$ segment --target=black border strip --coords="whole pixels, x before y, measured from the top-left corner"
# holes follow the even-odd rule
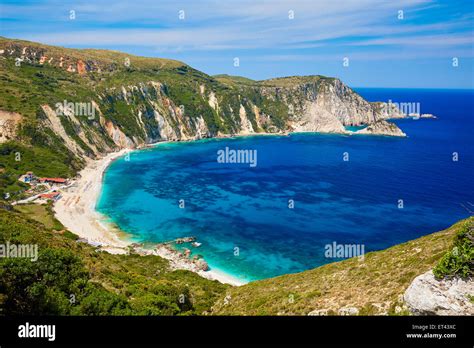
[[[472,346],[473,340],[474,317],[297,317],[226,317],[220,316],[194,317],[25,317],[0,317],[0,344],[2,348],[17,345],[51,346],[60,344],[93,345],[117,345],[124,344],[136,346],[145,344],[156,345],[185,345],[194,346],[199,345],[260,344],[278,344],[293,345],[297,344],[352,345],[376,345],[385,344],[427,346],[447,345],[451,346]],[[18,338],[18,327],[27,323],[41,325],[54,323],[56,335],[54,342],[50,342],[45,338]],[[456,338],[406,338],[409,333],[427,333],[456,334]],[[426,330],[415,329],[412,325],[425,326]]]

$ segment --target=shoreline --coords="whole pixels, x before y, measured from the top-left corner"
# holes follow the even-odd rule
[[[105,221],[106,217],[98,213],[95,209],[96,203],[99,197],[101,191],[103,174],[107,167],[117,158],[125,154],[129,150],[123,149],[117,152],[110,153],[100,159],[88,161],[84,169],[80,172],[78,177],[73,179],[73,183],[70,187],[60,190],[62,198],[54,204],[53,209],[55,213],[55,217],[67,228],[72,232],[92,243],[100,245],[102,249],[114,254],[125,254],[130,243],[120,238],[119,237],[120,230],[113,231],[113,226]]]
[[[100,249],[113,254],[128,254],[134,242],[127,238],[127,234],[109,222],[107,217],[97,212],[95,208],[101,192],[103,177],[105,171],[113,161],[129,152],[153,147],[167,142],[163,141],[147,145],[138,149],[123,149],[119,151],[110,153],[98,160],[88,160],[86,165],[77,178],[73,179],[73,184],[67,188],[60,190],[62,198],[56,202],[53,207],[56,218],[69,230],[77,235],[89,244],[100,247]],[[200,269],[189,259],[182,257],[180,252],[161,247],[153,249],[139,248],[140,253],[160,256],[168,260],[172,269],[182,269],[192,271],[205,278],[236,286],[246,284],[246,282],[236,278],[218,269],[213,269],[205,271]]]

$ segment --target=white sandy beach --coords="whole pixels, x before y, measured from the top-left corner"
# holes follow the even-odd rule
[[[103,244],[102,249],[112,253],[127,253],[126,248],[129,242],[120,239],[116,233],[111,230],[113,226],[109,226],[104,222],[105,218],[98,213],[95,209],[96,202],[100,194],[102,182],[102,175],[105,170],[113,160],[125,154],[127,150],[121,150],[121,151],[109,154],[101,159],[89,162],[85,168],[80,172],[80,176],[71,187],[61,190],[62,198],[54,204],[54,208],[55,214],[57,219],[72,232],[89,241]]]
[[[119,237],[120,231],[112,225],[106,222],[107,219],[95,210],[96,203],[99,197],[101,190],[103,173],[113,160],[124,155],[131,150],[123,149],[120,151],[111,153],[99,160],[90,160],[80,174],[79,178],[74,181],[74,184],[67,188],[61,190],[62,198],[54,204],[55,217],[66,227],[72,232],[76,234],[80,237],[94,243],[100,243],[101,249],[114,254],[124,254],[128,252],[128,246],[133,242]],[[179,257],[177,253],[169,252],[162,248],[147,252],[170,260],[171,267],[175,269],[185,269],[195,272],[208,279],[215,280],[225,283],[238,286],[246,283],[218,270],[212,270],[206,271],[198,270],[190,260]]]

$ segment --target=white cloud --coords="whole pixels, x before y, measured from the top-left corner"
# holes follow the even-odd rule
[[[474,36],[467,34],[460,35],[456,36],[444,34],[440,35],[427,35],[419,36],[421,35],[406,37],[399,37],[381,38],[356,42],[351,45],[363,46],[378,45],[392,45],[415,46],[441,46],[464,45],[474,44]]]
[[[455,34],[456,30],[472,22],[472,16],[465,16],[459,21],[415,25],[396,20],[397,12],[401,8],[413,17],[436,5],[431,0],[412,0],[390,1],[373,0],[297,1],[284,0],[194,1],[163,1],[147,0],[137,3],[121,0],[109,0],[98,3],[79,1],[72,5],[55,0],[29,6],[1,6],[4,17],[14,16],[21,10],[22,16],[35,18],[31,24],[17,30],[23,38],[55,45],[87,47],[134,46],[146,47],[158,53],[173,52],[251,50],[307,50],[310,56],[314,49],[340,50],[345,47],[357,49],[369,48],[375,50],[379,46],[419,47],[425,49],[425,54],[448,54],[439,47],[467,46],[472,45],[472,32]],[[73,23],[67,19],[70,9],[76,10],[76,19]],[[186,20],[178,20],[178,10],[185,10]],[[292,20],[288,18],[288,10],[293,10],[296,16]],[[62,23],[62,30],[58,30],[53,18]],[[292,56],[281,53],[282,58]],[[430,48],[437,47],[437,51]]]

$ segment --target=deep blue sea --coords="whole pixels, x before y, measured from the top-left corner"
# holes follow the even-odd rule
[[[293,134],[289,136],[259,136],[160,144],[154,148],[132,152],[129,161],[122,158],[114,162],[105,173],[102,193],[96,207],[99,211],[138,241],[162,242],[185,236],[195,236],[202,245],[197,248],[190,247],[193,253],[202,255],[211,266],[248,281],[307,270],[339,259],[325,258],[325,244],[364,244],[365,252],[381,249],[440,230],[469,215],[474,209],[474,90],[356,89],[368,101],[420,102],[422,113],[434,113],[439,119],[400,120],[396,122],[409,137],[405,138],[355,135]],[[257,166],[251,167],[247,164],[221,163],[217,162],[217,152],[226,148],[257,150]],[[453,152],[458,153],[458,161],[453,161]],[[289,200],[294,200],[294,209],[289,208]],[[184,208],[179,208],[180,200],[184,200]],[[344,152],[350,160],[344,161]]]

